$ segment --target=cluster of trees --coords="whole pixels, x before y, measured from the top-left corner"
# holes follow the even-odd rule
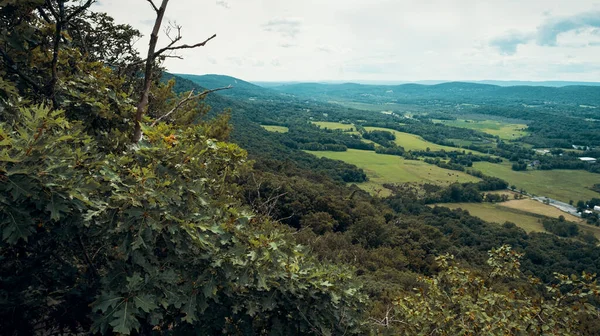
[[[396,145],[394,141],[396,137],[394,133],[388,131],[378,130],[372,131],[367,131],[361,134],[364,139],[370,140],[382,146],[387,148],[394,147]]]
[[[557,235],[561,237],[574,237],[579,235],[579,226],[575,223],[569,222],[565,220],[564,216],[561,216],[557,219],[544,219],[542,222],[544,229]]]

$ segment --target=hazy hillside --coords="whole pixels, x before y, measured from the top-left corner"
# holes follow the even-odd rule
[[[426,100],[435,99],[449,102],[462,103],[467,100],[471,103],[486,103],[492,101],[496,101],[512,103],[537,104],[566,104],[575,105],[579,104],[596,106],[600,106],[600,86],[579,86],[555,87],[531,86],[515,86],[503,87],[495,85],[459,82],[452,82],[434,85],[407,84],[399,85],[384,85],[342,84],[326,84],[308,83],[285,85],[271,88],[275,90],[303,97],[309,97],[332,100],[339,99],[357,99],[372,102],[393,102],[397,100]]]

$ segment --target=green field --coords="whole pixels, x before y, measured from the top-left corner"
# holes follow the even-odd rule
[[[522,172],[513,171],[509,162],[498,164],[494,164],[486,162],[477,162],[472,166],[486,175],[500,178],[517,187],[526,191],[531,194],[553,198],[565,202],[583,200],[587,200],[600,197],[600,194],[589,189],[588,188],[595,184],[600,183],[600,174],[596,174],[581,170],[530,170]]]
[[[311,122],[314,124],[320,127],[320,128],[334,130],[341,130],[345,132],[348,131],[354,131],[356,130],[354,125],[350,124],[346,124],[334,122]]]
[[[505,140],[513,140],[527,135],[526,129],[528,125],[522,124],[514,124],[491,120],[478,121],[474,120],[456,119],[458,120],[432,120],[435,122],[442,123],[449,126],[472,129],[476,130],[497,136]]]
[[[282,133],[286,133],[289,131],[288,127],[281,126],[265,125],[261,125],[262,127],[268,131],[273,132]]]
[[[541,222],[542,216],[536,206],[532,209],[539,213],[531,213],[521,209],[526,209],[533,206],[527,202],[533,202],[538,203],[542,206],[549,207],[555,209],[543,214],[556,218],[561,212],[557,209],[532,200],[520,200],[518,201],[509,201],[514,203],[508,207],[506,203],[465,203],[437,204],[437,206],[443,206],[452,209],[460,208],[467,211],[472,215],[480,218],[486,221],[494,223],[502,224],[508,221],[513,223],[525,230],[527,232],[546,232]],[[568,220],[578,223],[580,227],[580,232],[585,231],[590,232],[600,239],[600,228],[583,223],[578,218],[562,213]],[[514,202],[523,202],[522,205],[515,207]],[[555,210],[559,212],[552,212]]]
[[[363,189],[373,193],[384,188],[383,183],[405,183],[409,182],[422,183],[429,183],[441,185],[446,185],[455,182],[465,182],[478,181],[479,179],[461,172],[444,169],[426,163],[422,161],[407,160],[397,156],[378,154],[372,151],[356,150],[350,149],[344,152],[307,151],[319,157],[324,157],[336,160],[340,160],[357,166],[365,170],[369,178],[368,182],[358,185]],[[385,191],[382,195],[386,195]]]
[[[395,141],[397,145],[402,146],[406,150],[425,150],[428,148],[433,151],[437,151],[442,150],[451,151],[460,150],[457,148],[439,145],[425,140],[419,136],[413,134],[401,132],[394,130],[385,128],[373,127],[364,127],[368,131],[378,130],[392,132],[396,137]]]
[[[453,203],[451,204],[438,204],[438,206],[443,206],[452,209],[456,209],[460,208],[467,211],[472,215],[480,218],[486,221],[494,223],[502,224],[508,221],[513,223],[525,230],[527,232],[545,232],[542,224],[540,218],[521,211],[503,207],[497,203]]]

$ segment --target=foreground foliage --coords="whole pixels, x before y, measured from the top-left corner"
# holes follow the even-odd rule
[[[453,264],[453,256],[447,255],[436,258],[442,272],[432,277],[420,278],[421,284],[412,295],[398,298],[393,308],[382,322],[388,326],[395,325],[402,334],[421,335],[568,335],[594,334],[595,330],[585,330],[583,321],[596,319],[600,317],[598,309],[588,302],[588,298],[598,298],[600,291],[594,275],[585,272],[580,276],[570,276],[555,274],[557,282],[551,285],[542,286],[539,279],[531,277],[527,280],[529,286],[523,285],[524,276],[519,270],[522,255],[513,251],[508,245],[490,251],[488,263],[490,270],[486,275],[460,268]],[[541,286],[545,296],[538,296],[537,291]]]

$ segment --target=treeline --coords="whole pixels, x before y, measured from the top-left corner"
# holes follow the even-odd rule
[[[302,122],[300,123],[288,123],[289,132],[278,134],[279,141],[289,148],[305,150],[324,151],[332,150],[333,151],[345,151],[349,148],[353,149],[368,150],[374,150],[376,145],[362,141],[360,135],[354,135],[343,132],[340,130],[334,130],[322,129],[312,123]]]
[[[502,197],[498,198],[492,196],[486,197],[485,192],[504,190],[508,188],[508,183],[505,181],[496,177],[482,176],[482,181],[476,182],[458,183],[454,183],[446,187],[432,188],[434,187],[424,188],[425,194],[422,199],[425,204],[446,203],[458,203],[469,202],[480,203],[485,201],[489,202],[502,201]]]

